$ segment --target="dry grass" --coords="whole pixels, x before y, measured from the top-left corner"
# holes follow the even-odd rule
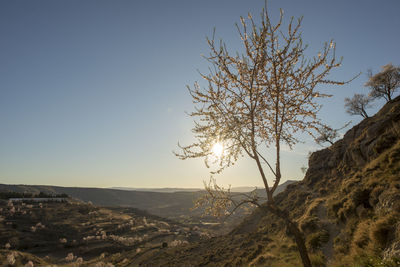
[[[395,216],[394,214],[391,214],[376,220],[371,228],[371,234],[370,236],[372,241],[380,247],[378,248],[385,248],[388,242],[391,235],[393,235],[395,224],[399,219],[399,216]]]

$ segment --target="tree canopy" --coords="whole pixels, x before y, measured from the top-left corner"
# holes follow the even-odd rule
[[[346,112],[351,115],[360,115],[364,118],[368,118],[369,117],[366,111],[366,109],[372,107],[371,100],[372,102],[372,98],[367,96],[363,94],[355,94],[351,99],[349,98],[345,98],[345,104]]]
[[[400,67],[395,67],[390,63],[383,66],[381,71],[373,75],[371,70],[369,73],[369,79],[365,86],[370,87],[370,91],[369,95],[374,98],[383,98],[387,101],[392,100],[394,92],[400,88]]]
[[[304,53],[308,46],[303,43],[300,31],[301,18],[295,22],[291,19],[286,33],[281,30],[283,15],[283,11],[276,25],[272,24],[267,14],[263,12],[260,27],[258,27],[250,14],[247,22],[242,16],[240,26],[236,24],[244,49],[244,53],[230,53],[225,43],[215,41],[215,35],[207,41],[211,52],[206,58],[211,64],[210,73],[200,75],[209,85],[203,88],[197,83],[188,88],[196,108],[190,115],[195,118],[196,125],[192,130],[198,141],[188,146],[179,146],[183,149],[177,154],[181,159],[203,157],[208,166],[212,163],[218,163],[217,173],[230,166],[242,155],[246,155],[256,161],[266,189],[271,197],[281,178],[280,163],[280,147],[283,142],[291,147],[298,142],[296,133],[303,131],[313,135],[322,124],[316,115],[321,107],[317,99],[331,96],[318,90],[317,86],[323,84],[344,84],[344,82],[328,80],[327,77],[331,70],[341,65],[341,60],[335,58],[335,42],[326,43],[322,50],[311,58],[305,58]],[[262,152],[271,147],[276,149],[277,161],[274,168],[264,156]],[[266,163],[275,178],[272,189],[270,190],[261,162]],[[214,157],[212,147],[216,142],[222,142],[225,152],[218,158]]]

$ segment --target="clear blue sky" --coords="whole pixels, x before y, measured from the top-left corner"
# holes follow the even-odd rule
[[[191,141],[192,120],[183,113],[192,109],[192,103],[185,86],[201,79],[196,70],[206,71],[208,65],[200,55],[208,53],[205,37],[210,36],[215,26],[217,34],[234,50],[240,49],[240,42],[233,24],[250,11],[256,18],[264,5],[263,0],[171,0],[167,1],[141,0],[134,1],[110,0],[46,0],[36,1],[2,0],[0,7],[0,183],[14,183],[104,187],[115,186],[144,187],[202,187],[202,181],[208,179],[208,171],[201,160],[180,161],[171,154],[178,140],[183,143]],[[269,13],[276,22],[280,8],[284,9],[286,18],[303,16],[303,40],[310,45],[308,54],[315,55],[325,42],[333,38],[337,43],[337,55],[344,57],[343,67],[332,74],[332,78],[347,79],[360,72],[365,72],[348,86],[325,88],[335,96],[325,103],[320,117],[337,128],[351,119],[355,124],[360,118],[345,115],[342,99],[355,93],[365,92],[366,70],[371,68],[376,72],[381,66],[390,62],[400,65],[399,45],[400,41],[400,0],[335,1],[321,0],[269,0]],[[242,159],[237,166],[216,177],[221,184],[237,186],[262,184],[252,162]],[[317,145],[308,142],[295,147],[294,151],[285,151],[283,157],[284,179],[302,179],[300,167],[306,164],[308,151],[317,149]],[[382,104],[377,102],[375,110]]]

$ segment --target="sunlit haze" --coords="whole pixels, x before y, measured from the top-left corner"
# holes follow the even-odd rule
[[[203,181],[209,179],[210,174],[202,159],[179,160],[172,152],[177,150],[177,143],[187,145],[194,141],[192,131],[193,121],[185,112],[193,111],[193,104],[186,87],[198,81],[201,86],[207,86],[198,73],[207,72],[209,65],[202,56],[209,52],[205,37],[211,36],[215,26],[217,39],[223,39],[231,51],[241,51],[241,43],[235,27],[239,17],[251,12],[256,21],[265,4],[263,0],[142,1],[70,0],[12,1],[0,1],[0,183],[17,184],[38,184],[92,187],[203,187]],[[360,116],[349,116],[344,110],[344,98],[357,93],[366,93],[367,70],[379,71],[381,66],[390,63],[400,66],[399,42],[400,20],[399,16],[400,4],[399,0],[367,1],[270,0],[267,7],[274,23],[279,18],[279,8],[283,9],[286,22],[292,17],[304,16],[302,27],[304,42],[309,45],[305,56],[316,56],[325,43],[333,39],[336,43],[336,55],[343,58],[342,67],[332,73],[330,79],[347,80],[362,72],[360,76],[345,86],[326,86],[320,90],[333,96],[325,100],[320,115],[325,122],[335,128],[339,128],[351,120],[353,125],[361,120]],[[300,167],[307,166],[307,153],[321,148],[309,137],[303,134],[300,138],[304,143],[297,144],[291,151],[289,147],[282,147],[282,182],[304,177]],[[262,186],[255,162],[242,157],[236,164],[215,177],[223,186]],[[217,158],[223,154],[223,144],[216,143],[212,149]],[[369,111],[372,116],[381,106],[383,102],[377,101]],[[272,149],[267,157],[273,161],[274,154]],[[268,179],[272,180],[272,174],[268,174]]]
[[[212,148],[212,151],[215,156],[219,158],[220,157],[224,154],[223,153],[224,149],[222,144],[218,142],[214,144]]]

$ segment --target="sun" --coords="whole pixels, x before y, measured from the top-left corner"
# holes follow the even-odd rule
[[[218,158],[220,158],[222,156],[224,149],[223,145],[220,143],[218,142],[213,145],[212,150],[213,154]]]

